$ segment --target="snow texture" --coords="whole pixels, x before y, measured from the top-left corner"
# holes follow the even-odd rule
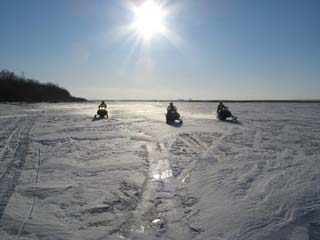
[[[109,119],[92,121],[98,102],[76,104],[0,104],[0,240],[19,239],[95,240],[110,239],[147,239],[274,240],[320,240],[320,104],[284,103],[235,103],[228,105],[233,113],[238,116],[240,122],[223,122],[215,119],[215,103],[176,103],[183,120],[183,125],[165,125],[165,114],[167,103],[137,103],[115,102],[109,104]],[[36,185],[37,170],[39,179]]]

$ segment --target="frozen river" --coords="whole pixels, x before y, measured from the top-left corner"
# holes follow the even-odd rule
[[[320,240],[320,104],[286,103],[233,103],[228,106],[239,119],[239,123],[222,122],[215,119],[215,103],[176,103],[184,122],[182,126],[172,126],[165,124],[165,114],[167,103],[137,103],[113,102],[108,105],[109,120],[91,121],[98,104],[92,102],[76,104],[0,104],[0,240],[19,239],[97,240],[108,239],[155,239],[256,240]]]

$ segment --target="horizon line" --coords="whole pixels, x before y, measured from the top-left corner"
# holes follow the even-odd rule
[[[293,103],[320,103],[320,99],[286,99],[270,100],[265,99],[251,100],[246,100],[240,99],[240,100],[220,99],[214,99],[202,100],[192,99],[188,100],[184,99],[109,99],[103,101],[116,102],[166,102],[244,102],[242,103],[251,102],[262,102],[260,103],[267,102],[272,102],[276,103],[277,102],[282,103],[280,102]],[[90,99],[89,102],[92,101],[101,101],[101,99]]]

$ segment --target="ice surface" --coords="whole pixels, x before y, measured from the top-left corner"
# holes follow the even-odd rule
[[[165,124],[166,103],[138,103],[114,102],[109,104],[109,120],[92,121],[98,102],[63,104],[0,104],[0,239],[85,239],[162,239],[263,240],[272,239],[289,240],[320,239],[320,104],[284,103],[233,103],[228,106],[239,119],[239,123],[223,122],[216,120],[215,113],[216,103],[176,103],[184,121],[182,126],[172,126]],[[35,181],[40,151],[40,162],[37,186]],[[31,218],[28,218],[32,204]]]

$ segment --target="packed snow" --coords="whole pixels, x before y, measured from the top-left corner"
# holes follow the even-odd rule
[[[0,104],[0,239],[55,239],[60,240],[145,239],[266,240],[316,240],[320,238],[320,105],[299,103],[236,103],[228,104],[231,111],[238,116],[239,122],[218,121],[215,115],[216,103],[175,103],[183,119],[183,125],[166,125],[165,118],[167,103],[149,102],[112,102],[108,104],[109,118],[92,122],[98,102],[76,104]]]

